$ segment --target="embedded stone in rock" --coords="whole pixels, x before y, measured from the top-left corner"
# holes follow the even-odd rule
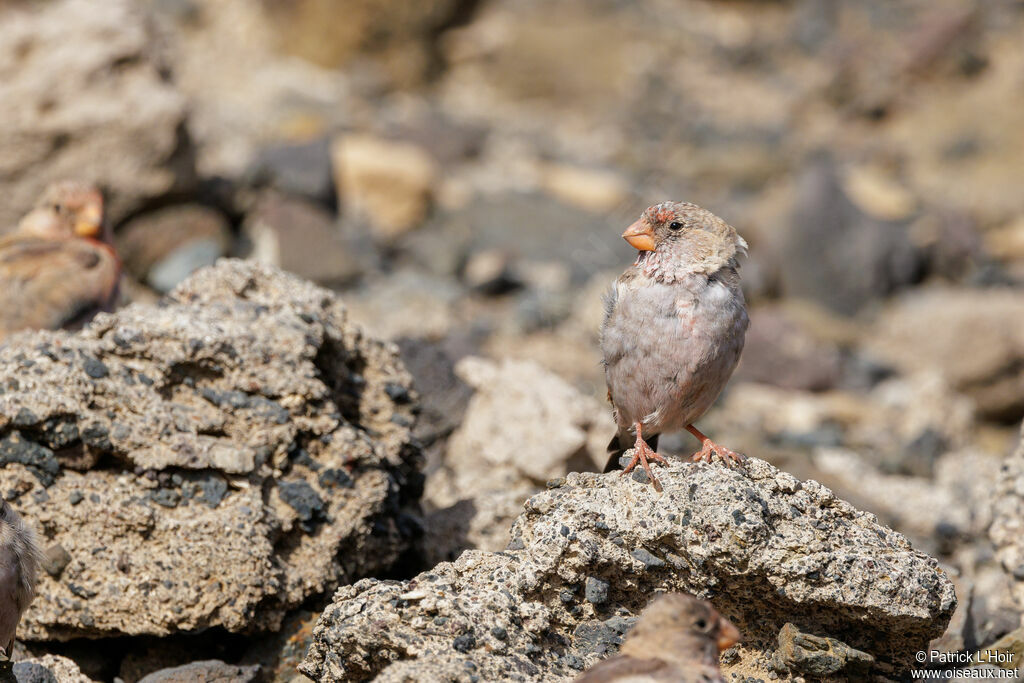
[[[106,635],[162,635],[219,626],[234,632],[277,627],[284,613],[310,596],[389,566],[404,548],[402,506],[418,492],[417,453],[409,434],[417,401],[395,347],[367,338],[347,318],[346,310],[332,293],[270,267],[239,261],[223,261],[192,276],[156,306],[134,305],[97,319],[80,333],[36,332],[11,336],[0,349],[0,490],[39,531],[43,547],[61,548],[22,624],[21,636],[29,640]],[[101,376],[83,371],[83,359],[92,359],[108,370]]]
[[[778,639],[779,647],[776,653],[774,665],[781,672],[801,673],[816,676],[830,676],[841,672],[846,675],[865,670],[875,661],[873,656],[850,647],[834,638],[824,638],[801,632],[792,623],[786,623],[780,631]]]
[[[34,657],[15,662],[12,668],[15,679],[20,683],[93,683],[92,679],[83,674],[75,662],[65,657],[51,654],[47,654],[40,657]]]
[[[481,680],[547,681],[574,677],[580,669],[610,654],[624,629],[612,622],[638,613],[658,591],[682,591],[708,598],[741,629],[745,645],[724,670],[770,673],[780,629],[790,621],[802,631],[836,639],[874,658],[876,672],[901,672],[913,666],[913,653],[942,633],[956,605],[953,585],[932,558],[914,550],[903,536],[879,524],[874,516],[857,510],[815,481],[802,481],[752,457],[741,472],[715,465],[675,463],[658,471],[665,493],[614,474],[569,474],[562,486],[534,495],[517,521],[508,550],[496,553],[472,551],[403,583],[364,580],[339,590],[314,629],[314,643],[299,670],[319,681],[366,680],[380,673],[445,670],[470,666]],[[595,579],[608,583],[607,600],[593,604]]]

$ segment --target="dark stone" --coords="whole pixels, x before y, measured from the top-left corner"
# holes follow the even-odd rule
[[[590,576],[585,580],[584,595],[586,600],[591,603],[597,605],[606,603],[608,599],[609,589],[609,582],[597,577]]]
[[[79,585],[69,581],[66,585],[73,594],[83,599],[89,599],[97,595],[97,591]]]
[[[602,622],[607,626],[613,630],[619,635],[623,635],[631,629],[637,621],[637,617],[630,617],[614,616]]]
[[[59,683],[56,677],[51,671],[41,664],[34,662],[17,662],[13,664],[12,670],[14,677],[17,683]]]
[[[438,341],[406,337],[397,341],[403,362],[412,375],[419,397],[421,411],[414,430],[415,436],[431,450],[428,454],[439,461],[446,437],[460,424],[470,397],[474,391],[454,373],[455,363],[464,356],[474,354],[478,349],[478,343],[474,336],[467,334],[455,334]]]
[[[463,264],[466,255],[491,249],[517,256],[525,261],[548,261],[559,258],[569,269],[573,283],[583,283],[598,270],[617,267],[634,259],[636,254],[624,241],[610,242],[600,248],[580,248],[580,245],[591,245],[595,234],[616,234],[622,230],[615,217],[590,213],[542,194],[510,192],[482,197],[455,211],[439,213],[422,228],[408,238],[409,254],[436,274],[454,275]],[[560,226],[557,231],[549,228],[554,225]]]
[[[385,384],[385,391],[390,398],[397,403],[404,404],[411,401],[411,397],[410,393],[406,387],[400,384],[394,382]]]
[[[73,506],[79,504],[84,498],[84,494],[78,490],[74,490],[69,493],[69,503]]]
[[[278,489],[281,499],[296,511],[302,521],[308,522],[321,515],[324,507],[324,502],[317,492],[307,482],[299,480],[278,482]]]
[[[636,548],[631,552],[631,556],[635,559],[643,563],[647,570],[665,566],[666,563],[661,559],[652,554],[644,548]]]
[[[181,500],[181,495],[179,491],[172,489],[166,489],[160,488],[150,494],[150,499],[154,502],[164,507],[171,508],[177,507]]]
[[[569,654],[564,657],[565,664],[575,670],[583,670],[584,666],[584,661],[579,657],[575,655]]]
[[[248,407],[250,400],[250,396],[244,392],[236,390],[221,391],[206,387],[200,390],[200,394],[209,402],[219,407],[226,407],[237,409]]]
[[[180,666],[164,669],[151,673],[140,679],[137,683],[249,683],[258,680],[261,669],[260,665],[252,665],[246,666],[227,664],[218,660],[207,660],[193,662]]]
[[[290,414],[288,410],[275,401],[259,396],[253,396],[249,402],[249,406],[255,415],[259,417],[264,418],[277,424],[286,424],[290,419]]]
[[[948,449],[949,444],[942,434],[929,427],[924,430],[912,441],[904,447],[903,464],[903,473],[921,477],[931,477],[934,473],[935,461]]]
[[[835,388],[842,376],[842,357],[838,345],[817,339],[802,328],[800,320],[781,307],[773,306],[763,306],[750,311],[750,326],[747,333],[741,362],[736,372],[736,378],[792,389],[811,391],[823,391]]]
[[[274,191],[267,191],[261,194],[252,210],[248,213],[244,229],[253,242],[271,241],[277,244],[277,265],[281,268],[318,283],[329,286],[341,286],[354,282],[362,275],[367,260],[359,254],[360,245],[342,235],[336,224],[336,217],[322,206],[297,197],[283,195]]]
[[[61,449],[69,447],[79,442],[81,437],[75,417],[63,416],[55,417],[45,421],[41,427],[40,433],[46,445],[52,449]]]
[[[622,642],[622,634],[604,623],[587,622],[579,624],[573,634],[573,642],[576,648],[585,653],[593,653],[602,655],[617,651]]]
[[[467,633],[456,637],[453,641],[453,647],[456,651],[464,653],[468,652],[476,646],[476,641],[475,636],[471,633]]]
[[[330,143],[326,137],[309,142],[293,144],[272,144],[260,150],[246,174],[252,183],[269,185],[290,194],[304,196],[330,207],[336,204],[335,192],[330,154]]]
[[[911,243],[905,223],[883,221],[865,214],[847,197],[840,182],[836,164],[829,156],[822,154],[811,160],[806,166],[798,182],[797,204],[781,246],[787,256],[786,267],[780,270],[783,295],[809,298],[840,314],[854,314],[866,305],[919,280],[923,270],[923,254]]]
[[[17,463],[27,466],[45,487],[51,486],[60,470],[60,466],[52,450],[24,438],[20,432],[12,431],[0,441],[0,465],[11,463]]]
[[[72,558],[68,552],[60,543],[49,546],[43,553],[41,564],[42,568],[53,578],[59,578],[63,571],[70,562]]]
[[[30,427],[36,425],[39,420],[36,415],[26,408],[20,408],[15,416],[11,421],[10,424],[15,427]]]
[[[227,494],[227,483],[221,478],[214,476],[210,476],[198,480],[197,484],[202,493],[199,499],[211,508],[216,508]]]
[[[319,474],[318,479],[319,484],[325,488],[352,488],[354,485],[354,480],[345,470],[336,468],[331,468],[325,470]]]
[[[507,639],[508,635],[507,630],[500,626],[496,626],[491,629],[491,635],[495,638],[503,641]]]
[[[114,448],[109,438],[109,431],[107,427],[99,423],[90,423],[81,430],[81,438],[84,443],[89,446],[104,452],[112,452]]]
[[[109,368],[102,362],[95,358],[86,356],[83,361],[83,369],[90,378],[97,379],[101,379],[107,377],[109,374]]]
[[[836,639],[827,637],[821,637],[801,632],[792,623],[786,623],[780,631],[778,637],[778,647],[773,662],[775,670],[806,674],[817,677],[831,676],[843,671],[849,672],[861,670],[873,664],[875,660],[874,656],[851,647]]]

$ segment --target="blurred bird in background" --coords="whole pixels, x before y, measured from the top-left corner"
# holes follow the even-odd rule
[[[729,620],[720,615],[710,603],[688,595],[669,593],[656,598],[642,613],[634,628],[628,633],[618,655],[604,660],[577,677],[576,683],[699,683],[717,683],[723,681],[719,667],[719,654],[741,640],[739,631]]]
[[[649,461],[667,462],[655,452],[659,433],[685,428],[702,442],[692,460],[710,462],[714,453],[728,464],[743,461],[740,455],[712,441],[692,424],[709,409],[731,376],[739,360],[749,322],[738,272],[738,256],[746,254],[746,242],[722,219],[696,205],[683,202],[665,202],[649,208],[622,235],[639,253],[636,261],[616,281],[606,301],[606,312],[601,335],[608,394],[619,429],[609,445],[610,456],[605,472],[616,469],[619,457],[631,446],[635,448],[633,459],[624,470],[624,475],[641,463],[657,490],[661,489],[649,466]]]
[[[41,553],[38,547],[35,534],[6,501],[0,498],[0,659],[10,658],[17,627],[22,615],[29,605],[34,596]]]
[[[14,231],[0,238],[0,291],[4,291],[4,304],[0,311],[0,340],[17,331],[28,329],[78,328],[86,323],[98,312],[111,309],[117,295],[120,272],[119,260],[103,234],[103,198],[98,189],[90,185],[72,181],[54,183],[46,189],[35,206],[19,223]]]

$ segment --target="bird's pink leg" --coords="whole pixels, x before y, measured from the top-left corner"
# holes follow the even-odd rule
[[[712,454],[716,454],[729,467],[743,463],[745,456],[725,447],[715,443],[708,437],[697,429],[694,425],[689,425],[685,428],[697,438],[701,441],[701,450],[693,454],[692,459],[695,462],[705,462],[710,463],[712,459]]]
[[[642,437],[642,427],[641,423],[636,423],[635,427],[636,433],[636,440],[634,446],[634,454],[632,459],[623,471],[620,476],[624,476],[633,470],[638,462],[643,467],[651,481],[656,491],[661,492],[663,487],[654,475],[649,466],[649,460],[663,464],[668,466],[668,461],[653,450]]]

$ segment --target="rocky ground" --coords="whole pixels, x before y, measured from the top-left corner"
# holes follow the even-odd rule
[[[719,1],[353,0],[341,13],[331,0],[0,0],[0,233],[12,227],[49,181],[72,176],[100,183],[125,273],[122,307],[78,333],[31,332],[0,341],[0,492],[38,529],[47,553],[39,596],[23,621],[15,666],[25,680],[254,680],[565,680],[615,649],[637,613],[657,590],[685,590],[710,599],[747,637],[722,658],[731,680],[904,680],[918,648],[967,653],[990,647],[1021,654],[1024,637],[1024,452],[1018,444],[1024,409],[1024,223],[1021,109],[1024,105],[1024,6],[1019,2],[760,0]],[[700,429],[752,457],[746,471],[679,463],[664,471],[662,497],[638,480],[598,474],[612,430],[597,344],[602,292],[633,255],[618,235],[647,205],[668,198],[693,200],[729,220],[751,245],[742,272],[752,322],[740,369]],[[697,446],[688,435],[663,437],[662,452],[685,456]]]

